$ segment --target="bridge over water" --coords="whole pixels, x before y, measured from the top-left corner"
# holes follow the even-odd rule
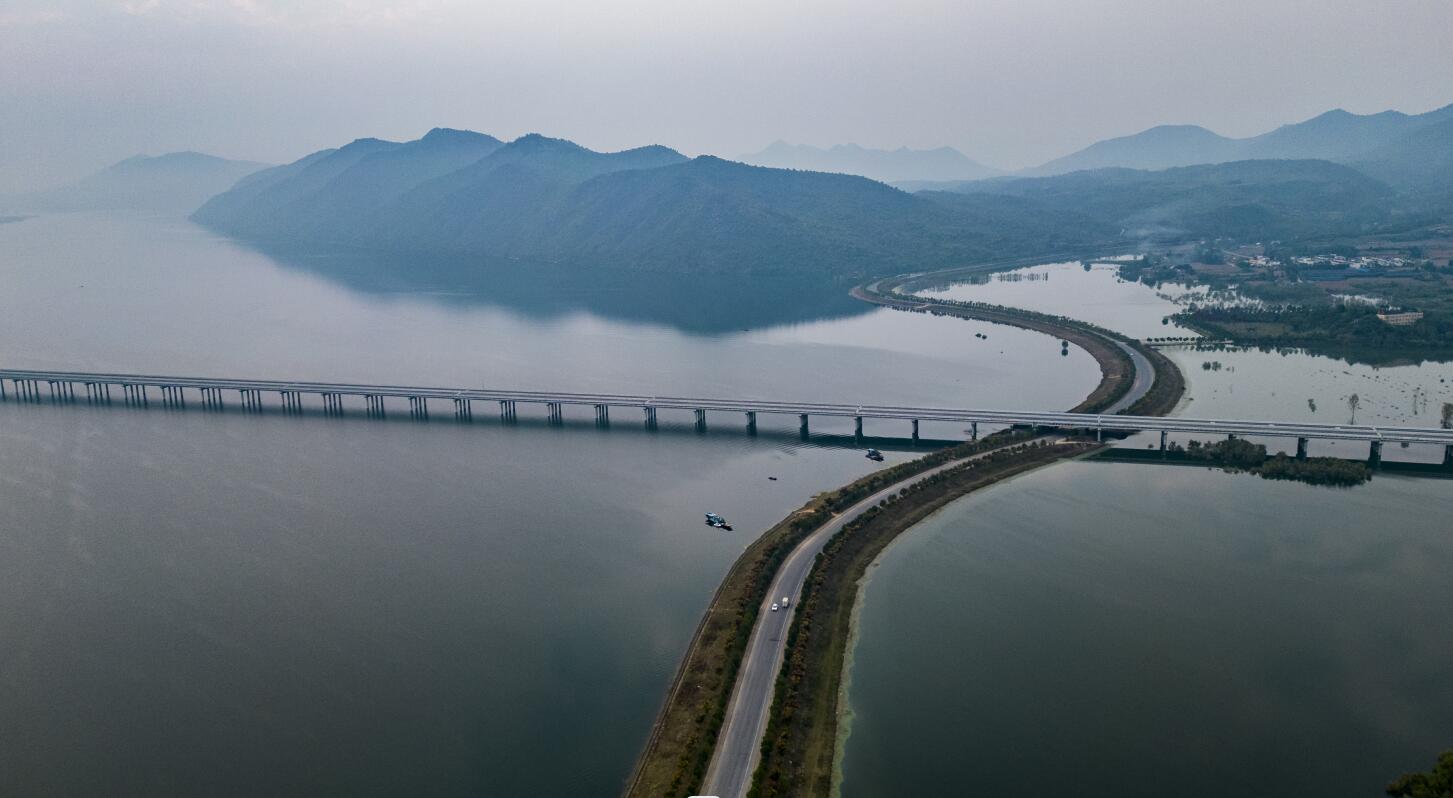
[[[1379,459],[1384,443],[1443,445],[1445,464],[1453,465],[1453,430],[1408,426],[1341,425],[1228,419],[1207,419],[1017,410],[968,409],[629,394],[587,393],[318,382],[0,369],[0,400],[41,402],[148,405],[154,401],[166,407],[185,408],[189,391],[202,408],[223,411],[231,394],[242,411],[261,412],[273,394],[281,412],[303,413],[303,396],[318,396],[324,414],[343,415],[345,396],[361,402],[368,416],[384,417],[387,400],[406,401],[412,417],[427,419],[431,402],[450,402],[457,420],[472,421],[475,403],[494,403],[502,420],[515,420],[519,404],[540,405],[551,423],[563,423],[565,406],[591,406],[598,424],[608,424],[612,409],[641,410],[646,427],[655,427],[659,409],[693,411],[698,429],[705,430],[708,413],[743,413],[748,431],[755,431],[758,414],[796,415],[805,436],[812,416],[854,418],[857,436],[862,437],[864,419],[909,421],[915,441],[920,420],[968,424],[976,436],[978,424],[1019,425],[1089,431],[1101,437],[1104,433],[1159,432],[1161,449],[1171,432],[1210,437],[1241,436],[1296,438],[1299,456],[1305,456],[1308,440],[1319,439],[1368,442],[1371,460]]]

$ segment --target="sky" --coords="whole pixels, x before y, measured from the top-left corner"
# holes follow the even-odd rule
[[[849,142],[876,147],[953,147],[1000,169],[1034,165],[1103,139],[1166,123],[1199,123],[1225,135],[1249,136],[1329,110],[1423,112],[1453,101],[1453,2],[1446,0],[901,0],[894,2],[795,0],[474,0],[309,0],[2,0],[0,4],[0,193],[59,184],[129,156],[189,149],[264,162],[284,162],[361,137],[413,139],[435,126],[469,128],[507,139],[536,131],[606,151],[659,142],[690,154],[742,155],[777,140],[822,145]]]

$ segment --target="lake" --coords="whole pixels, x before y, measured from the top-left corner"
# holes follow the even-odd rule
[[[27,405],[0,402],[0,642],[0,794],[167,794],[615,794],[629,770],[700,615],[725,570],[749,541],[810,497],[877,468],[846,438],[851,420],[814,422],[814,436],[798,441],[795,418],[761,416],[759,436],[746,435],[742,418],[712,415],[705,435],[694,432],[689,413],[663,414],[657,433],[619,410],[609,431],[594,428],[589,409],[568,412],[564,430],[545,426],[543,410],[521,406],[519,425],[502,425],[481,405],[473,425],[457,425],[442,406],[431,423],[367,420],[358,406],[344,419],[110,407]],[[79,214],[36,217],[0,227],[0,362],[7,367],[774,398],[788,400],[1063,409],[1078,403],[1099,378],[1093,359],[1046,336],[1005,327],[870,308],[833,290],[818,297],[775,286],[722,287],[587,275],[511,280],[507,263],[458,280],[467,265],[258,252],[165,216]],[[868,436],[907,436],[907,423],[868,422]],[[727,516],[735,532],[711,531],[700,520],[708,509]],[[961,439],[964,430],[924,423],[924,436]],[[888,465],[914,455],[906,446],[883,444]]]

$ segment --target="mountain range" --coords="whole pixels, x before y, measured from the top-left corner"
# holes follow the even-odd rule
[[[435,253],[472,256],[480,260],[702,274],[783,274],[849,278],[980,259],[1007,251],[1046,251],[1062,242],[1104,242],[1115,230],[1068,211],[1027,212],[1023,201],[964,199],[948,202],[912,195],[860,176],[765,168],[704,156],[690,159],[664,146],[650,146],[613,153],[595,152],[568,141],[530,134],[505,144],[478,132],[435,130],[413,142],[363,139],[252,175],[204,204],[192,217],[200,223],[240,238],[269,243]]]
[[[740,162],[767,167],[862,175],[886,183],[919,180],[970,180],[995,176],[1000,172],[971,159],[951,146],[927,150],[915,150],[904,147],[893,150],[864,148],[854,144],[840,144],[825,149],[807,145],[794,145],[778,140],[761,151],[739,157]]]
[[[5,205],[24,211],[132,210],[165,211],[189,213],[209,198],[229,188],[240,179],[269,165],[249,161],[231,160],[196,152],[176,152],[157,156],[138,155],[119,162],[68,186],[8,197]]]
[[[1336,109],[1299,123],[1285,125],[1262,135],[1246,138],[1229,138],[1195,125],[1170,125],[1154,127],[1133,135],[1103,140],[1081,150],[1020,173],[1026,176],[1041,176],[1112,167],[1155,169],[1246,160],[1291,159],[1318,159],[1364,167],[1373,177],[1404,183],[1429,149],[1444,153],[1453,150],[1453,104],[1424,114],[1409,115],[1391,110],[1363,116]]]

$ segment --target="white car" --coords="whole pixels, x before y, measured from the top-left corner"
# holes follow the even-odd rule
[[[772,612],[774,612],[778,611],[779,607],[778,603],[773,603],[770,608]]]

